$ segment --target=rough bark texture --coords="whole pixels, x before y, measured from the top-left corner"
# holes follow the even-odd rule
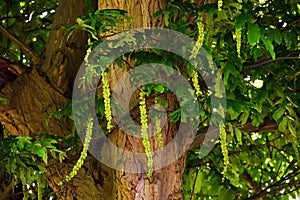
[[[126,26],[132,28],[158,27],[162,27],[163,26],[163,22],[162,17],[159,17],[155,19],[152,17],[155,12],[165,7],[165,1],[163,0],[156,0],[158,1],[150,0],[141,1],[135,0],[99,0],[98,3],[98,7],[100,10],[105,9],[116,9],[125,10],[127,11],[129,16],[132,17],[128,24],[123,24]]]
[[[7,85],[1,92],[0,95],[8,99],[8,104],[2,104],[0,112],[1,123],[5,126],[10,133],[14,135],[20,135],[27,136],[34,133],[49,133],[59,135],[65,135],[70,133],[71,128],[70,123],[63,119],[61,120],[57,120],[53,118],[49,121],[49,126],[47,126],[45,122],[47,117],[53,112],[64,107],[67,101],[67,99],[61,94],[55,90],[38,74],[36,70],[32,70],[32,72],[19,77],[12,83]]]
[[[34,65],[34,69],[30,73],[25,73],[19,77],[13,82],[7,84],[1,93],[1,97],[8,98],[9,100],[8,104],[1,104],[0,120],[12,135],[29,135],[35,133],[47,133],[61,135],[67,135],[71,133],[70,122],[65,120],[59,121],[51,120],[48,128],[45,124],[45,120],[52,111],[63,108],[70,93],[73,80],[85,54],[86,42],[86,34],[83,32],[77,32],[67,41],[67,37],[68,31],[61,28],[62,25],[69,24],[75,24],[77,17],[82,15],[86,12],[84,0],[61,0],[56,10],[56,14],[54,19],[50,36],[46,46],[41,66]]]
[[[84,0],[61,0],[56,10],[56,14],[52,24],[52,28],[50,34],[47,44],[43,63],[40,69],[40,73],[45,76],[46,76],[52,87],[64,94],[70,97],[74,79],[78,70],[80,66],[83,61],[84,56],[86,52],[87,34],[83,31],[75,31],[67,41],[68,31],[62,28],[63,25],[72,24],[77,24],[76,19],[81,16],[87,12]]]
[[[152,200],[179,199],[183,199],[182,188],[182,180],[181,178],[184,170],[185,160],[185,155],[184,155],[178,159],[178,160],[162,169],[154,172],[151,178],[146,175],[146,173],[138,174],[120,172],[106,167],[107,174],[113,174],[114,179],[107,180],[111,182],[105,185],[111,185],[111,193],[107,196],[102,196],[102,199],[116,199],[121,200],[126,199],[143,200],[147,199]],[[163,26],[163,21],[161,17],[154,20],[152,17],[153,13],[161,9],[165,6],[164,1],[151,0],[147,1],[129,0],[131,1],[119,0],[99,0],[98,5],[99,9],[120,9],[128,11],[128,15],[132,17],[130,23],[130,28],[151,27],[159,27]],[[140,140],[127,135],[121,130],[117,129],[113,133],[109,135],[110,140],[119,147],[124,149],[136,152],[144,152],[144,148]],[[171,141],[176,132],[175,123],[166,123],[165,127],[162,131],[163,139],[163,143],[166,144]],[[113,89],[114,85],[123,72],[119,70],[116,70],[111,72],[110,78],[112,78],[110,84]],[[134,168],[138,166],[138,161],[133,161],[131,168]],[[154,147],[157,143],[156,139],[151,138],[151,142]],[[175,99],[170,98],[170,106]],[[175,104],[168,109],[173,111]],[[132,97],[133,101],[137,101],[136,96]],[[178,149],[174,149],[175,152]],[[128,27],[125,23],[124,25]]]
[[[71,134],[71,122],[63,118],[59,120],[51,119],[48,126],[45,125],[45,120],[51,112],[63,107],[70,94],[72,84],[78,68],[81,64],[85,53],[86,35],[82,32],[75,32],[67,42],[67,31],[61,28],[62,24],[76,24],[76,18],[85,12],[84,0],[60,0],[57,8],[53,26],[41,65],[28,72],[8,83],[0,92],[0,96],[8,99],[8,104],[0,103],[0,120],[12,135],[29,135],[35,133],[48,133],[65,136]],[[72,169],[76,162],[79,155],[67,159],[66,163],[59,163],[55,160],[51,161],[47,168],[46,177],[57,196],[58,199],[68,200],[77,199],[88,200],[92,199],[115,200],[152,200],[183,199],[181,179],[185,165],[185,154],[170,165],[154,173],[152,177],[147,177],[146,173],[142,174],[134,174],[117,171],[102,164],[89,155],[83,167],[79,171],[75,178],[60,188],[58,184]],[[132,18],[128,28],[163,26],[162,16],[154,20],[151,16],[165,5],[163,0],[98,0],[98,9],[120,9],[127,10]],[[110,140],[123,149],[139,152],[145,152],[141,141],[127,135],[121,129],[115,129],[109,136]],[[164,145],[168,143],[176,133],[175,125],[168,122],[162,132]],[[114,85],[123,72],[115,69],[110,75],[110,85]],[[194,148],[200,146],[205,135],[205,130],[199,134],[191,147]],[[273,122],[264,126],[269,131],[277,129]],[[153,137],[151,141],[155,150],[157,142]],[[250,124],[245,124],[244,131],[250,130]],[[175,101],[170,96],[170,102]],[[138,99],[133,97],[133,101]]]

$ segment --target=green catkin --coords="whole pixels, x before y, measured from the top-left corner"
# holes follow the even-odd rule
[[[223,0],[218,0],[218,11],[221,11],[222,9],[223,4]]]
[[[241,28],[235,28],[235,32],[237,47],[236,45],[238,57],[240,57],[241,51]]]
[[[89,63],[89,59],[88,59],[90,54],[91,54],[92,49],[93,48],[89,47],[86,52],[86,54],[84,60],[86,63],[87,65]],[[90,47],[91,42],[90,37],[88,40],[88,44]]]
[[[107,74],[105,71],[102,75],[103,90],[104,104],[105,111],[105,115],[107,122],[107,129],[109,133],[113,127],[112,124],[112,115],[111,108],[110,91],[110,87],[108,81]]]
[[[87,126],[85,140],[82,152],[81,153],[80,157],[75,165],[69,175],[67,175],[64,181],[59,182],[58,186],[59,184],[60,186],[64,183],[62,182],[68,182],[76,175],[78,171],[81,167],[86,159],[88,150],[92,136],[93,124],[93,120],[91,117],[88,121]]]
[[[227,145],[227,141],[225,125],[220,125],[220,137],[221,149],[223,157],[223,161],[224,167],[222,172],[223,176],[227,173],[227,171],[229,163],[228,150]],[[222,179],[224,182],[224,177],[223,177]]]
[[[43,197],[42,182],[42,178],[40,174],[38,174],[37,177],[37,192],[38,200],[42,200],[43,198],[41,197]]]
[[[202,21],[203,20],[201,20],[197,22],[198,32],[198,37],[195,45],[192,50],[191,54],[190,59],[196,58],[197,53],[198,55],[199,50],[202,46],[204,41],[204,25]]]
[[[152,156],[151,147],[147,131],[148,127],[148,120],[146,106],[145,96],[145,92],[143,91],[142,91],[138,94],[140,94],[140,99],[139,106],[141,118],[141,128],[142,142],[145,149],[145,152],[147,156],[148,160],[147,164],[148,168],[148,172],[147,174],[149,177],[152,176],[153,170],[153,161]]]
[[[199,97],[201,97],[203,94],[200,88],[198,80],[198,75],[197,70],[194,70],[192,76],[192,82],[196,92],[196,96]]]

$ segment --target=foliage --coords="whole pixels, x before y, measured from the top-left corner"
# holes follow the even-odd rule
[[[165,26],[194,38],[197,42],[193,51],[197,52],[202,47],[208,51],[221,73],[226,90],[227,105],[226,116],[226,127],[222,127],[220,142],[209,155],[201,159],[199,149],[194,149],[188,153],[185,176],[183,178],[185,199],[287,199],[299,193],[300,183],[299,137],[300,131],[299,115],[300,111],[300,59],[300,4],[294,0],[275,0],[213,1],[191,1],[169,0],[167,8],[156,12],[153,17],[163,16]],[[57,1],[2,1],[0,5],[0,15],[2,26],[14,33],[17,38],[40,54],[43,53],[53,18],[53,9],[57,6]],[[55,139],[36,140],[30,137],[0,139],[1,154],[1,167],[11,174],[16,182],[21,181],[23,185],[36,183],[44,169],[41,160],[46,164],[48,160],[48,152],[54,152],[53,157],[58,153],[60,158],[64,157],[63,151],[59,151]],[[136,61],[132,67],[148,63],[159,63],[171,66],[188,79],[195,89],[200,108],[200,119],[199,132],[209,124],[211,111],[208,91],[201,78],[187,62],[175,55],[159,50],[152,49],[145,51],[138,51],[124,56]],[[89,51],[106,37],[116,33],[127,26],[118,27],[121,22],[126,21],[126,11],[114,10],[95,11],[91,9],[88,14],[77,19],[77,25],[64,25],[71,35],[74,30],[86,30],[90,37]],[[0,50],[2,57],[28,65],[30,59],[13,43],[1,33]],[[149,84],[142,87],[148,98],[155,97],[158,104],[168,107],[164,94],[171,93],[169,89],[157,84]],[[101,122],[105,121],[107,100],[103,99],[96,99],[96,111]],[[65,108],[52,113],[49,117],[61,117],[66,115],[72,118],[70,101]],[[184,121],[182,113],[189,111],[178,108],[169,115],[171,122]],[[141,110],[142,126],[146,127],[145,110]],[[81,158],[85,157],[88,143],[85,143]],[[84,77],[83,81],[92,82],[92,77]],[[114,62],[120,64],[124,58],[120,58]],[[79,164],[74,167],[78,170],[82,163],[82,158]],[[91,73],[99,74],[89,67]],[[147,76],[156,76],[150,72]]]
[[[52,22],[57,4],[57,0],[44,1],[46,0],[36,1],[23,1],[12,0],[8,1],[0,1],[0,17],[1,25],[11,32],[22,42],[29,47],[35,50],[38,54],[42,54],[44,52],[46,43],[50,32]],[[20,49],[16,44],[0,33],[0,53],[1,57],[7,58],[11,61],[18,63],[21,63],[25,65],[30,65],[30,59]]]
[[[201,19],[205,24],[203,47],[212,53],[212,57],[222,73],[227,95],[227,131],[226,138],[229,160],[229,164],[221,162],[225,150],[223,142],[202,160],[197,160],[198,150],[193,150],[188,157],[188,169],[184,178],[186,199],[244,199],[249,198],[288,199],[288,194],[294,196],[299,189],[299,135],[300,131],[299,124],[299,75],[300,65],[298,56],[300,52],[297,43],[297,38],[300,32],[299,25],[300,5],[295,1],[265,1],[243,1],[239,3],[232,1],[226,1],[222,3],[201,5],[185,2],[171,1],[168,8],[157,13],[163,13],[166,23],[170,28],[178,30],[197,38],[197,33],[202,34],[195,27],[199,26],[196,22],[187,20],[190,15]],[[262,126],[269,122],[278,124],[278,129],[274,129],[270,132],[254,128]],[[228,165],[227,173],[221,174]],[[245,128],[250,126],[254,127],[249,129]],[[225,136],[220,139],[225,141]]]
[[[58,150],[58,143],[57,139],[45,134],[39,134],[34,137],[24,136],[13,137],[11,136],[7,138],[0,140],[0,147],[1,151],[0,162],[0,171],[4,171],[9,174],[13,183],[13,188],[20,182],[23,186],[24,197],[41,200],[43,196],[43,192],[47,187],[46,181],[43,175],[46,169],[49,159],[49,154],[54,158],[59,160],[61,162],[66,157],[66,153],[64,151]]]

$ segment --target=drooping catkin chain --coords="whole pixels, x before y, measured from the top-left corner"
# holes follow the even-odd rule
[[[235,32],[236,40],[237,45],[236,45],[238,57],[240,57],[241,51],[241,28],[235,28]]]
[[[145,149],[145,152],[147,156],[148,161],[147,164],[148,168],[148,172],[147,174],[148,176],[152,176],[153,170],[153,161],[152,156],[151,147],[149,139],[147,129],[148,131],[148,120],[146,106],[145,96],[145,92],[141,90],[139,94],[140,96],[139,106],[141,118],[141,130],[142,142]]]
[[[194,70],[192,76],[192,82],[196,92],[196,96],[199,97],[201,97],[203,94],[200,88],[198,80],[198,75],[197,70]]]
[[[229,163],[228,151],[227,144],[227,139],[225,125],[223,124],[221,125],[220,126],[220,137],[221,149],[223,157],[223,161],[224,167],[222,173],[224,177],[227,172],[228,167]],[[224,181],[224,178],[223,179]]]
[[[218,11],[221,11],[222,9],[223,4],[223,0],[218,0]]]
[[[83,149],[81,152],[81,154],[77,162],[74,166],[72,170],[69,175],[67,175],[64,181],[59,182],[58,186],[59,185],[63,185],[64,182],[68,182],[76,175],[78,171],[81,167],[86,159],[88,150],[92,136],[93,124],[93,118],[90,118],[88,121],[86,130],[86,134],[84,144]]]
[[[198,37],[195,45],[192,50],[191,54],[190,59],[196,58],[197,55],[199,51],[203,44],[204,40],[204,25],[202,19],[201,19],[197,22],[198,32]]]
[[[105,71],[102,75],[103,90],[104,104],[105,115],[107,122],[107,129],[109,133],[113,127],[112,124],[112,118],[111,105],[110,92],[110,88],[106,72]]]

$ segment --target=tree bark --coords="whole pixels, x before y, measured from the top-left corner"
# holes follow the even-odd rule
[[[144,200],[148,199],[155,200],[178,199],[183,199],[182,186],[182,177],[185,165],[185,155],[182,155],[179,159],[162,169],[154,172],[152,176],[148,177],[146,173],[138,174],[123,172],[108,168],[109,174],[113,174],[114,179],[111,180],[111,195],[104,197],[103,195],[102,199],[117,199],[121,200],[125,199]],[[123,25],[128,28],[163,27],[162,15],[154,20],[152,16],[157,11],[164,8],[165,2],[161,0],[137,1],[139,0],[99,0],[98,5],[99,9],[120,9],[128,11],[128,14],[131,18],[129,27],[128,26],[128,22]],[[145,151],[141,142],[142,141],[127,135],[122,130],[118,129],[109,135],[109,139],[116,145],[121,148],[131,151],[138,152],[143,152]],[[164,144],[168,144],[172,139],[176,133],[176,128],[174,123],[169,123],[167,122],[162,132]],[[112,72],[110,81],[111,88],[114,88],[114,86],[123,72],[120,70],[113,70]],[[170,110],[174,109],[176,104],[173,99],[169,99]],[[131,168],[138,166],[138,161],[133,161],[130,167]],[[152,146],[158,143],[155,139],[151,139]],[[135,96],[132,100],[137,102],[138,98]]]

